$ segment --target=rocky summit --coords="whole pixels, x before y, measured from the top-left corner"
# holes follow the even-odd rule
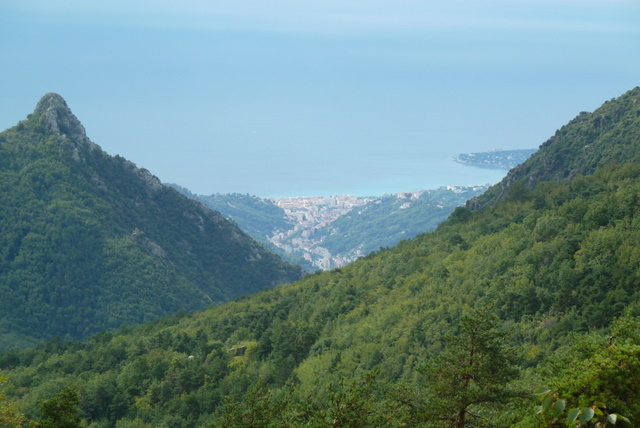
[[[77,143],[91,143],[86,135],[85,128],[74,114],[72,113],[63,97],[55,93],[46,93],[40,100],[33,113],[32,117],[42,117],[48,131],[59,136],[66,137]]]

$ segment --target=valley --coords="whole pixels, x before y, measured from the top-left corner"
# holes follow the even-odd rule
[[[410,239],[421,233],[432,231],[457,207],[487,190],[490,185],[464,186],[447,186],[435,189],[389,194],[376,197],[359,197],[351,195],[320,197],[260,198],[256,196],[237,194],[196,195],[180,185],[170,184],[177,190],[188,197],[199,200],[212,209],[218,211],[268,248],[292,263],[298,263],[308,272],[342,267],[382,247],[390,247],[402,240]]]
[[[488,185],[482,186],[448,186],[438,189],[407,192],[368,198],[350,196],[285,198],[271,199],[275,204],[283,209],[293,228],[286,230],[278,230],[268,238],[271,243],[288,254],[299,254],[316,269],[326,270],[344,266],[380,248],[394,245],[401,240],[413,238],[418,234],[430,231],[446,218],[456,206],[462,205],[469,199],[480,194],[487,189]]]
[[[286,254],[293,254],[302,255],[303,259],[315,268],[324,270],[343,266],[353,261],[363,254],[346,255],[338,254],[334,255],[326,248],[322,246],[324,236],[318,236],[317,231],[326,229],[335,221],[342,216],[371,202],[374,198],[362,198],[349,195],[345,196],[272,198],[273,203],[283,210],[288,220],[294,227],[284,230],[275,230],[273,234],[267,237],[270,242]]]
[[[148,172],[121,158],[108,156],[87,140],[83,130],[58,97],[47,98],[27,120],[0,135],[2,232],[0,244],[1,326],[8,342],[16,332],[35,342],[33,347],[17,346],[0,354],[0,426],[60,426],[100,428],[209,427],[466,427],[533,428],[635,426],[640,418],[640,132],[640,86],[565,123],[526,160],[493,186],[450,187],[369,198],[340,197],[269,200],[247,195],[209,195],[207,205],[227,207],[221,215],[163,185]],[[243,233],[251,228],[268,245],[308,251],[321,246],[336,255],[361,247],[363,256],[339,268],[308,273],[298,280],[299,272]],[[28,331],[99,324],[101,314],[142,316],[165,305],[203,300],[200,291],[221,299],[203,310],[167,308],[167,315],[129,324],[130,318],[116,318],[122,325],[83,338],[26,336]],[[369,251],[364,246],[382,242],[382,234],[396,243]],[[429,213],[443,212],[450,209],[442,221]],[[423,234],[428,222],[435,222],[431,232]]]
[[[306,271],[325,270],[342,267],[378,249],[395,245],[403,239],[410,239],[421,233],[432,231],[457,207],[465,204],[467,200],[478,196],[490,187],[490,183],[466,186],[445,186],[440,188],[364,197],[351,195],[266,198],[244,194],[224,194],[196,195],[178,184],[168,184],[188,197],[198,200],[237,223],[244,231],[290,262],[300,264]],[[497,150],[488,152],[460,154],[454,160],[467,165],[503,169],[515,167],[526,160],[536,150]]]

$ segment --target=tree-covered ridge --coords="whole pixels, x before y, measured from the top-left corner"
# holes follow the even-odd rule
[[[626,162],[640,158],[640,145],[636,144],[640,136],[640,87],[637,87],[618,97],[606,102],[592,113],[582,112],[575,118],[558,130],[553,136],[540,146],[539,150],[530,157],[528,161],[516,167],[509,172],[503,181],[480,197],[470,202],[470,206],[479,207],[492,203],[504,196],[513,183],[524,181],[527,186],[532,188],[541,182],[591,174],[600,166],[609,164]]]
[[[286,214],[283,209],[274,204],[270,199],[257,197],[252,195],[235,193],[227,194],[196,195],[180,185],[170,184],[179,192],[194,199],[198,199],[210,208],[223,214],[226,218],[230,218],[252,237],[262,243],[269,244],[268,237],[272,235],[275,230],[287,230],[292,227],[291,222],[287,220]]]
[[[450,215],[455,208],[464,204],[467,200],[484,192],[489,186],[449,186],[416,192],[406,192],[374,198],[364,206],[341,217],[324,229],[317,230],[310,237],[317,237],[322,247],[327,248],[330,253],[350,262],[381,248],[394,246],[399,242],[433,230]]]
[[[559,427],[640,420],[638,377],[640,370],[640,245],[640,163],[622,162],[598,167],[592,174],[539,183],[533,190],[522,181],[512,184],[498,202],[480,209],[459,208],[433,232],[370,255],[342,269],[310,275],[301,280],[193,314],[164,319],[78,343],[51,342],[34,349],[12,352],[0,356],[0,367],[7,378],[4,392],[30,419],[39,419],[38,402],[55,399],[60,392],[74,387],[80,395],[80,417],[94,426],[186,426],[438,426]]]
[[[54,336],[81,338],[104,329],[112,329],[124,324],[140,323],[184,309],[190,311],[298,278],[299,269],[281,262],[278,257],[268,252],[220,215],[164,186],[149,172],[118,156],[110,157],[87,138],[81,124],[58,95],[48,93],[28,119],[0,134],[0,292],[0,349],[29,345]]]

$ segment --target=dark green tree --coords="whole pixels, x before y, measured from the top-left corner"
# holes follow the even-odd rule
[[[42,418],[39,422],[39,426],[43,428],[76,428],[80,426],[81,420],[79,415],[80,409],[79,410],[80,397],[77,391],[73,386],[65,389],[52,398],[41,403],[40,408]]]
[[[228,396],[221,409],[219,418],[213,426],[223,426],[231,428],[259,428],[273,426],[283,426],[281,427],[294,426],[289,424],[287,416],[291,402],[291,394],[285,399],[279,399],[275,397],[272,392],[264,382],[260,380],[248,390],[242,401],[236,403]],[[289,391],[293,391],[292,386]]]
[[[495,418],[489,414],[499,405],[515,394],[507,385],[518,376],[514,354],[505,344],[505,334],[497,328],[497,317],[486,308],[463,317],[460,322],[458,334],[450,338],[444,349],[438,356],[427,363],[424,369],[430,389],[426,417],[430,424],[437,426],[450,426],[461,428],[477,425],[484,420]]]

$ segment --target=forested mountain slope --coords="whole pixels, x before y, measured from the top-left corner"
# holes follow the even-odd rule
[[[380,248],[393,246],[402,240],[410,239],[421,233],[432,231],[451,214],[456,207],[463,205],[469,199],[487,190],[488,185],[476,186],[450,186],[414,192],[406,192],[373,198],[365,205],[341,217],[326,227],[313,232],[308,239],[317,239],[322,247],[326,248],[332,254],[338,255],[344,260],[351,262]]]
[[[638,98],[640,94],[639,86],[619,97],[606,102],[592,113],[582,112],[567,124],[559,129],[551,138],[541,145],[540,149],[530,157],[528,161],[512,169],[501,183],[468,204],[472,207],[480,207],[494,202],[504,196],[511,185],[519,181],[532,189],[540,182],[574,177],[580,174],[585,175],[593,173],[598,166],[635,160],[640,157],[640,146],[636,143],[640,131]]]
[[[233,193],[227,194],[195,195],[184,187],[174,184],[169,185],[188,197],[199,200],[210,208],[219,212],[236,223],[247,233],[255,239],[264,244],[269,245],[268,237],[272,235],[275,230],[287,230],[293,228],[292,222],[288,220],[285,211],[276,205],[269,199],[246,194]]]
[[[311,271],[315,270],[311,264],[298,255],[290,254],[274,245],[268,239],[275,231],[284,230],[290,230],[295,227],[294,223],[288,219],[284,210],[276,205],[271,200],[252,195],[235,193],[227,194],[196,195],[186,188],[176,184],[166,184],[187,197],[200,201],[212,210],[220,212],[223,216],[239,226],[245,232],[254,239],[289,263],[300,265],[303,270]]]
[[[3,389],[30,418],[44,418],[38,404],[64,390],[78,393],[79,416],[94,426],[190,427],[303,426],[441,426],[553,427],[611,421],[640,420],[640,197],[640,166],[633,157],[594,168],[592,173],[563,178],[540,181],[536,186],[506,185],[500,200],[481,209],[459,208],[436,230],[364,258],[344,268],[318,274],[188,316],[172,318],[97,336],[87,342],[63,344],[54,342],[32,349],[0,355],[0,368],[8,380]],[[637,88],[620,99],[628,109],[618,126],[627,146],[640,147],[638,104],[626,101],[640,98]],[[560,151],[564,141],[558,136],[552,147]],[[550,389],[538,396],[532,394],[542,386]],[[611,138],[602,144],[623,144]],[[573,125],[563,128],[571,136]]]
[[[299,268],[288,265],[262,247],[217,213],[163,185],[149,172],[118,156],[109,156],[87,138],[84,128],[58,94],[47,94],[41,99],[34,112],[24,121],[0,134],[0,326],[0,349],[33,344],[52,337],[81,338],[98,331],[146,321],[184,309],[191,311],[299,278]]]

